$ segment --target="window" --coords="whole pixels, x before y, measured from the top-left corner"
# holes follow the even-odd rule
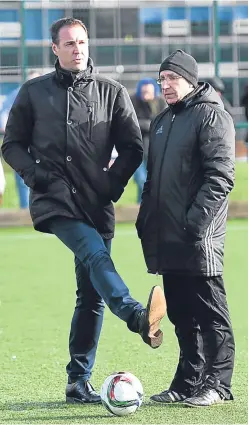
[[[206,7],[192,7],[190,10],[191,30],[191,34],[200,36],[205,35],[209,35],[209,20],[211,19],[210,12],[210,8]]]
[[[172,37],[172,40],[176,37],[189,35],[190,27],[190,23],[189,19],[186,19],[186,11],[185,7],[170,7],[165,10],[164,17],[162,24],[162,32],[163,36],[168,36]]]
[[[210,49],[209,44],[193,44],[190,46],[191,50],[191,54],[195,59],[198,63],[206,63],[210,62]]]
[[[106,8],[108,9],[95,9],[96,17],[96,38],[114,38],[114,10],[112,9]]]
[[[231,44],[228,44],[224,45],[220,45],[220,62],[233,62],[233,45]]]
[[[234,79],[229,79],[223,78],[223,81],[225,86],[225,90],[224,95],[227,100],[233,105],[234,101],[233,103],[233,85]]]
[[[150,46],[146,45],[148,46],[145,46],[145,63],[148,64],[161,64],[162,60],[162,48],[159,44],[159,46],[152,45]]]
[[[43,49],[42,47],[34,46],[36,47],[31,46],[33,47],[27,47],[27,63],[29,67],[42,67],[43,65]]]
[[[221,35],[231,35],[232,33],[232,28],[233,12],[232,7],[220,6],[218,8],[219,29],[220,36]]]
[[[49,64],[50,66],[54,66],[55,62],[57,58],[54,54],[51,48],[49,46]]]
[[[168,53],[169,55],[178,49],[181,49],[185,51],[185,52],[190,54],[191,53],[190,51],[190,47],[189,45],[184,43],[176,44],[170,43],[168,47],[169,51]]]
[[[126,46],[120,46],[121,56],[121,64],[124,65],[134,65],[139,64],[139,46],[135,45],[128,45]]]
[[[0,50],[0,65],[3,67],[16,67],[19,65],[18,60],[18,48],[16,47],[2,47]]]
[[[226,21],[220,21],[219,26],[219,34],[222,35],[231,35],[232,33],[232,22]]]
[[[89,46],[89,55],[92,60],[93,60],[94,66],[96,65],[96,46],[90,45]]]
[[[162,24],[156,23],[153,23],[149,24],[145,24],[144,30],[145,34],[145,36],[150,37],[161,37],[162,35]]]
[[[115,46],[96,46],[96,61],[95,65],[98,66],[110,66],[115,65]]]
[[[9,10],[1,9],[0,18],[0,22],[18,22],[18,10]]]
[[[73,9],[73,17],[80,20],[84,23],[90,33],[90,9]]]
[[[170,7],[166,9],[166,15],[165,19],[170,20],[182,20],[186,19],[186,11],[185,7]]]
[[[237,46],[238,52],[238,61],[241,62],[247,62],[248,60],[248,44],[240,44]]]
[[[25,38],[28,40],[42,40],[42,15],[41,10],[37,9],[25,9],[25,20],[24,24],[25,34]]]
[[[235,20],[236,19],[248,19],[248,6],[244,5],[238,5],[234,7]]]
[[[139,34],[139,30],[138,9],[136,8],[121,8],[120,11],[121,32],[121,38],[125,38],[130,36],[136,38],[137,38]]]
[[[145,36],[150,37],[161,37],[162,33],[163,8],[143,8],[141,9],[140,10],[140,22],[145,25],[144,26],[144,32]]]
[[[57,20],[62,18],[65,17],[65,13],[64,9],[48,9],[47,12],[48,25],[44,28],[44,37],[45,39],[49,39],[51,38],[50,29],[51,25]]]

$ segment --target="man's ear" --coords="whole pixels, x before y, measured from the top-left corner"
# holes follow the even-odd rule
[[[55,55],[58,56],[58,46],[54,43],[52,43],[52,50]]]

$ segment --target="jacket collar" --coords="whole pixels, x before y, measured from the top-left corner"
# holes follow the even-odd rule
[[[93,80],[92,76],[93,66],[93,62],[91,58],[89,56],[87,67],[86,69],[82,71],[76,72],[69,71],[62,68],[61,68],[58,58],[55,63],[56,77],[58,79],[59,83],[65,87],[74,86],[79,84],[83,82],[86,82],[90,80]]]

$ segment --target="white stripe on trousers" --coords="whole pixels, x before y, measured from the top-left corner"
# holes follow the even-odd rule
[[[214,225],[214,218],[207,229],[206,235],[204,239],[206,253],[207,261],[207,276],[212,276],[216,275],[217,270],[216,267],[215,257],[213,243],[212,237],[213,237],[215,223]]]

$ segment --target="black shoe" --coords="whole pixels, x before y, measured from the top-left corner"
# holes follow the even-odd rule
[[[172,390],[168,389],[168,390],[163,391],[160,393],[152,396],[149,398],[153,401],[160,403],[170,404],[171,403],[179,403],[184,401],[187,397],[187,396],[179,392]]]
[[[163,339],[163,332],[159,328],[160,322],[166,313],[166,303],[164,293],[160,286],[154,286],[151,290],[146,309],[141,310],[138,314],[137,321],[138,319],[138,331],[142,338],[144,342],[154,349],[159,347],[162,343]]]
[[[68,383],[66,387],[66,402],[71,404],[76,403],[101,403],[101,399],[99,393],[98,395],[92,386],[89,381],[85,381],[81,379],[80,379],[76,381],[71,383]]]
[[[206,380],[203,385],[197,393],[193,396],[185,399],[183,404],[189,407],[207,407],[212,405],[221,404],[224,402],[224,398],[221,394],[217,389],[219,385],[219,381],[217,379],[213,378],[211,376],[206,379]]]

